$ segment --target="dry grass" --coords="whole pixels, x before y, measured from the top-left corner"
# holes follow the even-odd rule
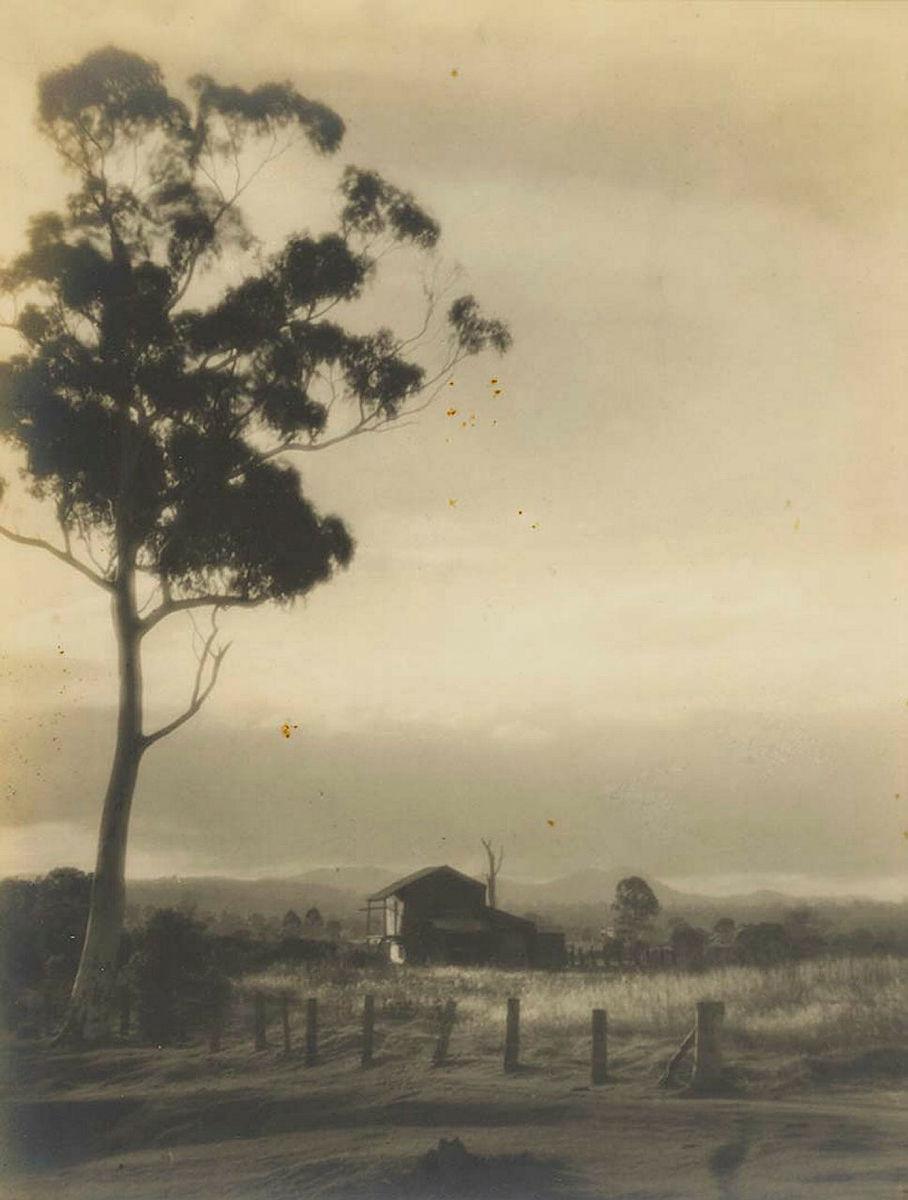
[[[386,1022],[429,1019],[447,999],[457,1000],[458,1027],[470,1031],[479,1042],[500,1037],[506,997],[520,996],[522,1029],[538,1038],[564,1040],[588,1036],[591,1009],[598,1006],[608,1010],[610,1031],[616,1037],[681,1038],[691,1027],[696,1000],[708,997],[726,1002],[726,1032],[731,1043],[788,1052],[852,1051],[864,1047],[903,1043],[908,1033],[908,960],[893,958],[818,959],[774,968],[726,967],[695,974],[664,972],[639,974],[551,973],[456,967],[367,969],[323,968],[261,975],[245,980],[245,991],[260,989],[272,994],[288,992],[296,999],[316,995],[327,1018],[340,1023],[354,1018],[366,993],[374,994],[378,1011]]]

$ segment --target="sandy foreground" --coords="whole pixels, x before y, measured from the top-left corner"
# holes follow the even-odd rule
[[[255,1054],[238,1045],[214,1057],[201,1047],[161,1051],[125,1048],[90,1054],[65,1054],[16,1045],[8,1057],[2,1195],[19,1200],[288,1200],[295,1197],[487,1196],[691,1200],[713,1197],[755,1200],[895,1199],[908,1196],[908,1094],[897,1074],[846,1080],[757,1081],[734,1097],[704,1099],[660,1091],[641,1048],[615,1055],[612,1082],[600,1088],[589,1088],[582,1060],[530,1065],[507,1077],[490,1057],[458,1057],[442,1068],[428,1066],[422,1045],[408,1053],[380,1054],[373,1068],[363,1071],[353,1054],[339,1054],[312,1068],[275,1050]],[[483,1161],[466,1180],[426,1174],[419,1161],[442,1138],[456,1138]]]

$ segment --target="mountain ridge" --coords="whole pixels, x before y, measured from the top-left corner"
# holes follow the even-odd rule
[[[808,905],[839,908],[853,904],[888,909],[899,904],[857,897],[797,896],[766,889],[719,896],[677,890],[640,870],[624,866],[607,868],[591,867],[540,882],[499,877],[498,885],[499,907],[522,915],[530,912],[546,922],[605,924],[617,881],[629,875],[642,875],[652,887],[665,914],[703,920],[737,914],[766,919],[789,908]],[[266,916],[282,915],[290,908],[298,911],[318,906],[324,916],[356,921],[368,895],[412,871],[365,865],[338,867],[316,867],[289,876],[240,879],[229,876],[176,876],[128,880],[127,899],[132,908],[176,906],[193,907],[202,912],[260,912]]]

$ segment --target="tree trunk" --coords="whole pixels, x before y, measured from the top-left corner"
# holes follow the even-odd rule
[[[125,911],[125,867],[129,816],[143,750],[142,719],[141,635],[136,609],[134,572],[124,563],[111,604],[118,648],[119,696],[116,745],[104,802],[86,932],[81,957],[63,1026],[57,1040],[98,1042],[109,1037],[115,1006],[117,962]]]

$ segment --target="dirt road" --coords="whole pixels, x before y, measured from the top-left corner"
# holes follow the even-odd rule
[[[452,1195],[623,1200],[900,1200],[908,1195],[908,1108],[904,1089],[883,1085],[812,1088],[782,1097],[695,1099],[661,1093],[650,1078],[628,1075],[596,1090],[583,1085],[574,1069],[529,1068],[506,1078],[489,1062],[462,1060],[428,1071],[424,1061],[386,1061],[365,1072],[350,1058],[306,1070],[298,1060],[226,1056],[214,1063],[201,1049],[177,1052],[121,1051],[117,1057],[63,1056],[42,1066],[21,1064],[7,1131],[7,1157],[3,1172],[9,1198],[28,1200],[286,1200],[298,1197],[354,1199]],[[457,1180],[414,1175],[415,1163],[442,1138],[459,1138],[470,1153],[482,1156],[482,1191],[474,1178],[458,1193]]]

